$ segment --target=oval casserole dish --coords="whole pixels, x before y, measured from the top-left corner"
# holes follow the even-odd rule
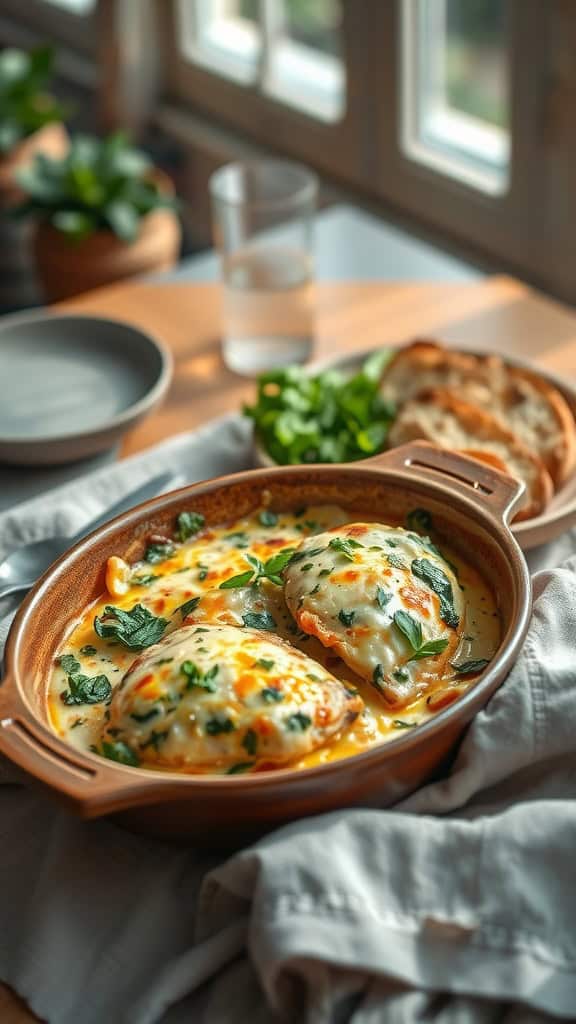
[[[353,805],[385,807],[400,799],[446,766],[467,724],[503,681],[515,661],[527,630],[531,606],[530,580],[525,560],[507,525],[523,486],[482,463],[418,442],[362,462],[339,466],[287,467],[248,471],[190,486],[152,500],[123,515],[80,542],[51,567],[29,594],[14,622],[7,642],[4,679],[0,688],[0,751],[86,819],[112,814],[130,828],[168,839],[191,837],[203,844],[236,846],[269,829],[296,818]],[[195,776],[128,767],[70,747],[51,731],[45,695],[56,652],[85,608],[103,592],[106,558],[116,554],[131,562],[141,558],[148,534],[167,532],[179,512],[191,509],[202,513],[210,526],[247,514],[260,505],[263,491],[269,491],[274,509],[289,509],[306,504],[338,503],[360,519],[367,516],[382,522],[403,522],[408,510],[424,506],[433,516],[436,540],[449,539],[468,562],[478,567],[494,591],[502,620],[502,640],[488,668],[459,700],[422,725],[352,757],[305,770],[285,769],[238,776]]]

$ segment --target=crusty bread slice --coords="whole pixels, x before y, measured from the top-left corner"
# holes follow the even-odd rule
[[[422,391],[434,388],[452,391],[457,397],[486,409],[543,461],[556,487],[564,482],[576,466],[576,424],[570,407],[559,390],[537,373],[510,365],[497,355],[479,356],[449,350],[432,341],[417,341],[400,350],[388,366],[382,382],[382,395],[400,406]]]
[[[541,459],[535,455],[509,430],[504,427],[499,419],[484,409],[460,399],[451,391],[440,389],[431,389],[416,396],[402,407],[389,432],[388,445],[392,447],[417,439],[424,439],[444,447],[480,458],[500,469],[504,468],[510,475],[525,482],[526,492],[523,502],[515,518],[519,520],[536,516],[543,511],[553,494],[552,480]]]

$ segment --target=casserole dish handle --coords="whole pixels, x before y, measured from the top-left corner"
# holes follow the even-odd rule
[[[389,467],[407,471],[412,475],[422,476],[439,484],[443,484],[459,494],[482,505],[497,518],[508,524],[525,491],[525,484],[477,459],[422,441],[417,441],[387,451],[364,461],[365,465]]]
[[[140,769],[128,768],[116,762],[109,762],[97,755],[92,755],[90,764],[85,754],[81,755],[37,722],[23,702],[8,672],[0,684],[0,752],[28,774],[29,778],[35,777],[84,818],[92,818],[139,805],[154,803],[160,792],[164,798],[173,787],[171,778],[167,774],[155,780],[153,773]],[[37,770],[41,762],[41,773]]]

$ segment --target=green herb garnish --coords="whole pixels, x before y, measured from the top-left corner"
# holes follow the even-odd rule
[[[106,606],[101,617],[96,616],[94,620],[94,628],[97,635],[102,639],[114,639],[130,650],[142,650],[156,643],[161,639],[168,624],[168,620],[155,616],[144,606],[138,604],[128,611],[112,606]]]
[[[151,746],[157,753],[161,743],[163,743],[167,738],[169,734],[169,730],[157,732],[153,729],[150,735],[144,742],[139,744],[141,751]]]
[[[203,515],[198,513],[185,511],[179,514],[177,518],[177,527],[175,532],[175,536],[178,541],[183,542],[194,536],[202,529],[205,524],[205,519]]]
[[[250,757],[254,757],[256,754],[258,743],[258,736],[254,729],[248,729],[242,740],[242,745]]]
[[[230,775],[241,774],[247,772],[254,766],[255,762],[240,762],[231,766],[226,770],[225,774]]]
[[[281,702],[284,698],[284,694],[278,689],[274,687],[265,687],[261,692],[261,696],[265,703]]]
[[[192,660],[185,660],[180,667],[180,672],[187,678],[186,691],[196,687],[211,692],[216,692],[216,687],[214,679],[219,670],[219,665],[213,665],[205,674]]]
[[[346,627],[351,626],[354,620],[356,613],[354,610],[347,611],[343,609],[341,609],[338,614],[338,618],[341,623]]]
[[[199,595],[188,600],[174,610],[174,615],[177,611],[181,613],[182,618],[184,618],[196,609],[201,599]]]
[[[97,654],[97,649],[92,645],[88,644],[83,646],[80,650],[80,654],[84,656],[92,656]]]
[[[251,565],[252,569],[223,581],[219,586],[220,589],[228,589],[242,587],[249,585],[257,586],[261,579],[267,579],[279,586],[283,586],[283,580],[279,574],[291,560],[294,553],[294,549],[287,549],[271,557],[264,563],[252,555],[245,555],[246,559]]]
[[[131,585],[147,586],[160,577],[154,574],[145,574],[140,576],[133,576],[130,581]]]
[[[404,720],[400,720],[396,719],[397,720],[393,720],[392,724],[395,728],[399,729],[403,729],[415,727],[418,724],[415,722],[408,722]]]
[[[290,731],[305,731],[311,726],[312,720],[309,716],[301,712],[295,712],[294,714],[290,715],[286,721],[286,728]]]
[[[464,675],[477,673],[482,671],[489,663],[489,659],[479,659],[475,660],[471,660],[464,662],[459,665],[451,662],[451,667],[459,674]]]
[[[258,517],[260,524],[266,527],[272,527],[277,525],[278,521],[278,515],[268,509],[264,509],[266,510],[261,511]]]
[[[387,606],[392,598],[392,593],[386,590],[382,586],[378,585],[376,593],[376,599],[377,603],[382,610],[385,610]]]
[[[347,538],[335,537],[330,540],[329,547],[341,554],[345,556],[345,558],[351,561],[354,561],[354,556],[353,549],[361,548],[363,545],[352,538]]]
[[[258,380],[257,400],[253,406],[244,406],[244,413],[254,421],[257,435],[269,454],[280,464],[293,464],[323,462],[345,462],[367,457],[383,449],[396,410],[380,395],[380,383],[384,368],[390,357],[390,351],[378,351],[368,358],[359,372],[349,377],[332,369],[313,376],[300,367],[294,366],[261,375]]]
[[[231,589],[244,587],[250,584],[254,576],[254,570],[249,570],[243,573],[233,576],[224,581],[219,584],[219,589]]]
[[[235,727],[231,719],[227,718],[222,719],[218,718],[213,718],[208,720],[207,720],[205,728],[207,734],[213,736],[223,734],[227,734],[234,731]]]
[[[334,570],[333,567],[331,568],[325,568],[320,571],[319,574],[320,577],[326,577],[330,575]]]
[[[168,559],[174,554],[175,548],[173,544],[169,542],[164,543],[154,543],[147,546],[144,556],[144,560],[151,564],[158,564]]]
[[[138,756],[129,745],[122,741],[117,740],[111,743],[106,741],[102,741],[102,755],[106,758],[127,766],[138,766],[140,763]]]
[[[407,568],[406,564],[401,557],[393,553],[386,555],[388,564],[392,567],[402,570]]]
[[[423,643],[422,629],[420,622],[412,617],[409,613],[399,610],[394,614],[394,623],[407,639],[414,652],[408,660],[420,660],[443,652],[446,648],[448,644],[448,638],[441,638]]]
[[[425,643],[408,659],[408,661],[419,660],[442,653],[448,645],[448,638],[439,638]]]
[[[440,598],[440,617],[450,628],[457,628],[459,624],[459,617],[454,607],[454,599],[452,585],[449,579],[441,568],[427,559],[412,560],[411,567],[412,573],[421,580]]]
[[[267,612],[260,613],[254,612],[247,612],[242,617],[244,625],[249,628],[265,630],[271,631],[277,629],[277,624],[271,614]]]
[[[95,704],[107,701],[111,696],[112,688],[108,678],[104,675],[89,677],[81,673],[81,665],[73,655],[63,655],[57,660],[60,666],[66,674],[69,688],[60,694],[61,700],[67,705]]]
[[[144,723],[148,721],[153,717],[160,713],[157,708],[153,708],[147,712],[141,713],[134,712],[130,713],[130,717],[134,720],[140,723]]]
[[[275,663],[273,659],[260,658],[254,663],[253,667],[261,667],[267,671],[271,670],[274,666]]]

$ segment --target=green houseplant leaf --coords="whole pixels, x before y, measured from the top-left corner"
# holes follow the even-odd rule
[[[28,52],[8,47],[0,53],[0,155],[10,152],[21,141],[47,124],[62,120],[65,115],[65,111],[53,96],[45,91],[51,77],[54,57],[53,50],[49,47],[41,47]]]
[[[99,231],[109,231],[128,244],[134,242],[139,234],[142,218],[154,210],[163,207],[175,208],[177,202],[161,192],[148,157],[130,145],[124,135],[116,134],[104,139],[83,135],[75,137],[66,156],[60,160],[51,160],[45,156],[37,157],[33,164],[20,172],[16,178],[26,197],[18,212],[25,217],[31,215],[49,223],[72,242],[78,242]]]

